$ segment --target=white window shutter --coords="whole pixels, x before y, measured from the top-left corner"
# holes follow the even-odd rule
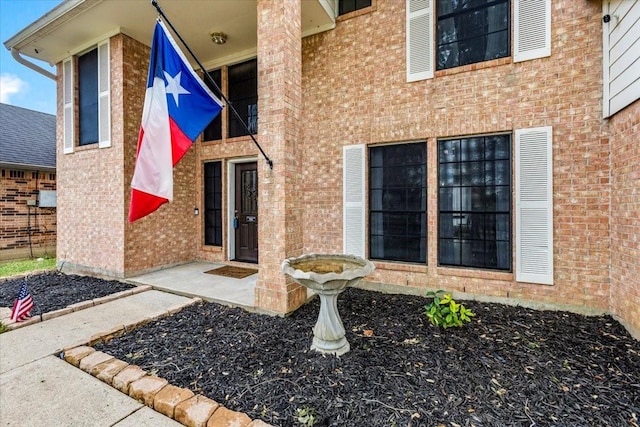
[[[552,127],[541,127],[515,130],[516,230],[516,281],[553,285],[553,169],[552,158]]]
[[[433,63],[434,51],[434,28],[433,24],[434,8],[434,0],[406,0],[406,64],[407,82],[411,82],[426,79],[433,78],[434,74],[434,67]]]
[[[365,145],[350,145],[343,148],[343,247],[344,253],[358,256],[364,258],[365,256]]]
[[[110,57],[109,40],[98,45],[98,130],[99,148],[111,147],[111,142],[110,127],[111,123],[110,104]]]
[[[519,62],[539,58],[546,57],[551,55],[551,0],[516,0],[514,3],[514,51],[513,58],[514,62]]]
[[[74,153],[74,92],[73,69],[73,61],[71,57],[63,61],[63,154]]]

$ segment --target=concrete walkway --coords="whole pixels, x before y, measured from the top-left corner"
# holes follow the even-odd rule
[[[0,425],[5,426],[18,426],[22,427],[50,425],[61,426],[154,426],[161,427],[182,425],[158,413],[101,381],[60,359],[56,355],[60,350],[88,342],[93,336],[123,325],[131,325],[147,319],[156,317],[193,301],[189,298],[154,290],[150,290],[14,330],[0,335]]]

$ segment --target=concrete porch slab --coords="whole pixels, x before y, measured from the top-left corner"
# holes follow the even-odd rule
[[[257,273],[242,279],[238,279],[208,274],[204,272],[225,265],[220,263],[193,262],[152,272],[126,279],[131,283],[150,285],[155,289],[190,297],[199,297],[207,301],[214,302],[226,305],[236,306],[251,310],[255,308],[254,300],[256,283],[258,275]]]

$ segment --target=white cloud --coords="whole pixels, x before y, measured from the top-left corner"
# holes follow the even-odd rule
[[[6,73],[0,74],[0,102],[5,103],[10,103],[10,98],[14,95],[26,90],[28,86],[27,82],[26,82],[15,75]]]

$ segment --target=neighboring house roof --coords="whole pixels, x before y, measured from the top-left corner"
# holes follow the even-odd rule
[[[56,168],[56,116],[49,114],[0,103],[0,153],[0,165],[45,168]]]

